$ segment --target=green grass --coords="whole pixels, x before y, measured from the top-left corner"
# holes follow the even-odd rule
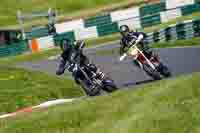
[[[32,62],[44,59],[46,59],[51,56],[57,55],[61,52],[60,48],[55,48],[53,49],[47,50],[36,53],[29,53],[15,56],[11,56],[3,58],[0,59],[0,65],[12,65],[18,63],[27,61]]]
[[[180,17],[179,17],[168,22],[164,23],[154,26],[146,28],[142,31],[146,32],[151,32],[158,31],[163,28],[165,28],[173,24],[179,23],[187,20],[198,19],[200,19],[200,12],[195,12],[197,13],[193,13],[193,14]]]
[[[17,24],[17,20],[16,16],[17,10],[20,10],[27,13],[28,12],[33,12],[38,11],[36,12],[46,11],[50,8],[55,9],[59,12],[60,15],[64,13],[64,18],[67,16],[73,16],[73,14],[80,16],[82,16],[83,11],[92,12],[96,12],[94,11],[100,8],[102,8],[110,9],[111,8],[120,7],[123,5],[128,6],[126,5],[131,3],[131,4],[135,3],[136,4],[140,4],[144,2],[144,0],[122,0],[124,1],[118,0],[70,0],[22,0],[1,0],[0,9],[0,26],[6,26],[10,25]],[[59,19],[61,17],[63,20],[63,17],[59,15]]]
[[[83,95],[83,93],[81,89],[77,86],[76,86],[74,82],[70,80],[65,78],[61,78],[53,76],[48,75],[41,72],[38,72],[34,71],[34,72],[22,69],[13,68],[9,67],[0,67],[0,99],[0,114],[8,112],[12,112],[24,107],[26,107],[39,104],[39,103],[54,99],[79,97],[79,96]]]
[[[176,79],[165,80],[144,85],[132,90],[120,91],[108,96],[104,96],[79,102],[75,102],[71,104],[60,105],[55,107],[52,107],[47,110],[40,112],[37,111],[32,114],[23,114],[15,118],[11,118],[6,120],[0,120],[0,132],[5,133],[56,133],[103,133],[179,133],[196,133],[200,132],[200,103],[199,105],[200,97],[200,72],[189,76],[182,76]]]
[[[180,47],[195,46],[200,46],[200,37],[195,37],[197,38],[194,38],[186,40],[179,40],[175,41],[165,42],[156,43],[151,46],[154,48],[161,48],[176,47]]]

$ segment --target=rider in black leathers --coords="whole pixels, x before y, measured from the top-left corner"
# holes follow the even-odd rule
[[[152,56],[152,52],[149,47],[146,43],[145,41],[146,37],[147,37],[145,33],[141,32],[138,32],[130,31],[129,27],[127,25],[123,25],[121,26],[120,27],[120,32],[122,36],[122,38],[120,42],[120,55],[123,55],[126,51],[127,53],[127,51],[130,46],[129,46],[130,44],[129,43],[134,39],[136,39],[136,43],[137,42],[139,47],[142,51],[147,57],[148,58],[150,58]]]
[[[86,44],[82,41],[77,41],[72,44],[69,39],[63,39],[61,44],[61,48],[63,51],[61,55],[61,57],[58,68],[56,72],[57,75],[62,75],[64,72],[66,68],[69,69],[67,70],[73,73],[74,80],[75,78],[76,83],[79,83],[77,79],[80,78],[80,74],[79,71],[75,70],[75,65],[79,65],[79,67],[81,67],[85,68],[86,67],[90,69],[88,70],[95,72],[96,74],[97,68],[94,64],[90,64],[89,61],[89,60],[83,53],[83,48],[85,45]],[[67,65],[67,67],[65,66]],[[77,72],[74,72],[75,71]]]
[[[60,57],[61,57],[59,63],[58,70],[57,68],[56,73],[57,75],[61,75],[63,74],[65,70],[65,66],[67,62],[70,64],[71,64],[71,60],[70,57],[72,53],[73,48],[71,44],[70,40],[66,39],[63,39],[61,42],[60,46],[62,50],[62,53]]]

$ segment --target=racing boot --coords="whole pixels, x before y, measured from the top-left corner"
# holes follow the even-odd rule
[[[65,70],[65,66],[66,62],[62,57],[61,60],[60,60],[58,68],[56,72],[56,75],[62,75],[63,74]]]

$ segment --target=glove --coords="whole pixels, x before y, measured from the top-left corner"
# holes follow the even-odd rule
[[[138,38],[135,42],[135,44],[138,44],[140,41]]]
[[[121,56],[119,60],[121,61],[124,60],[127,55],[126,52],[125,54]]]
[[[74,65],[72,72],[74,72],[78,70],[78,66],[79,65],[75,64]]]
[[[73,72],[74,66],[76,65],[72,64],[68,64],[67,68],[69,72]]]
[[[135,42],[137,45],[144,37],[141,33]]]

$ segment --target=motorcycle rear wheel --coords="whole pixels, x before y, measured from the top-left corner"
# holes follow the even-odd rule
[[[100,89],[101,90],[99,87],[90,88],[92,87],[87,85],[83,82],[85,81],[80,81],[80,84],[86,94],[86,95],[91,96],[99,96],[101,93]]]
[[[168,67],[166,66],[161,63],[159,67],[161,69],[159,70],[161,74],[162,75],[167,78],[170,77],[171,77],[172,74],[171,73]]]
[[[104,87],[103,90],[109,93],[111,93],[119,89],[115,86],[117,85],[108,85]]]

